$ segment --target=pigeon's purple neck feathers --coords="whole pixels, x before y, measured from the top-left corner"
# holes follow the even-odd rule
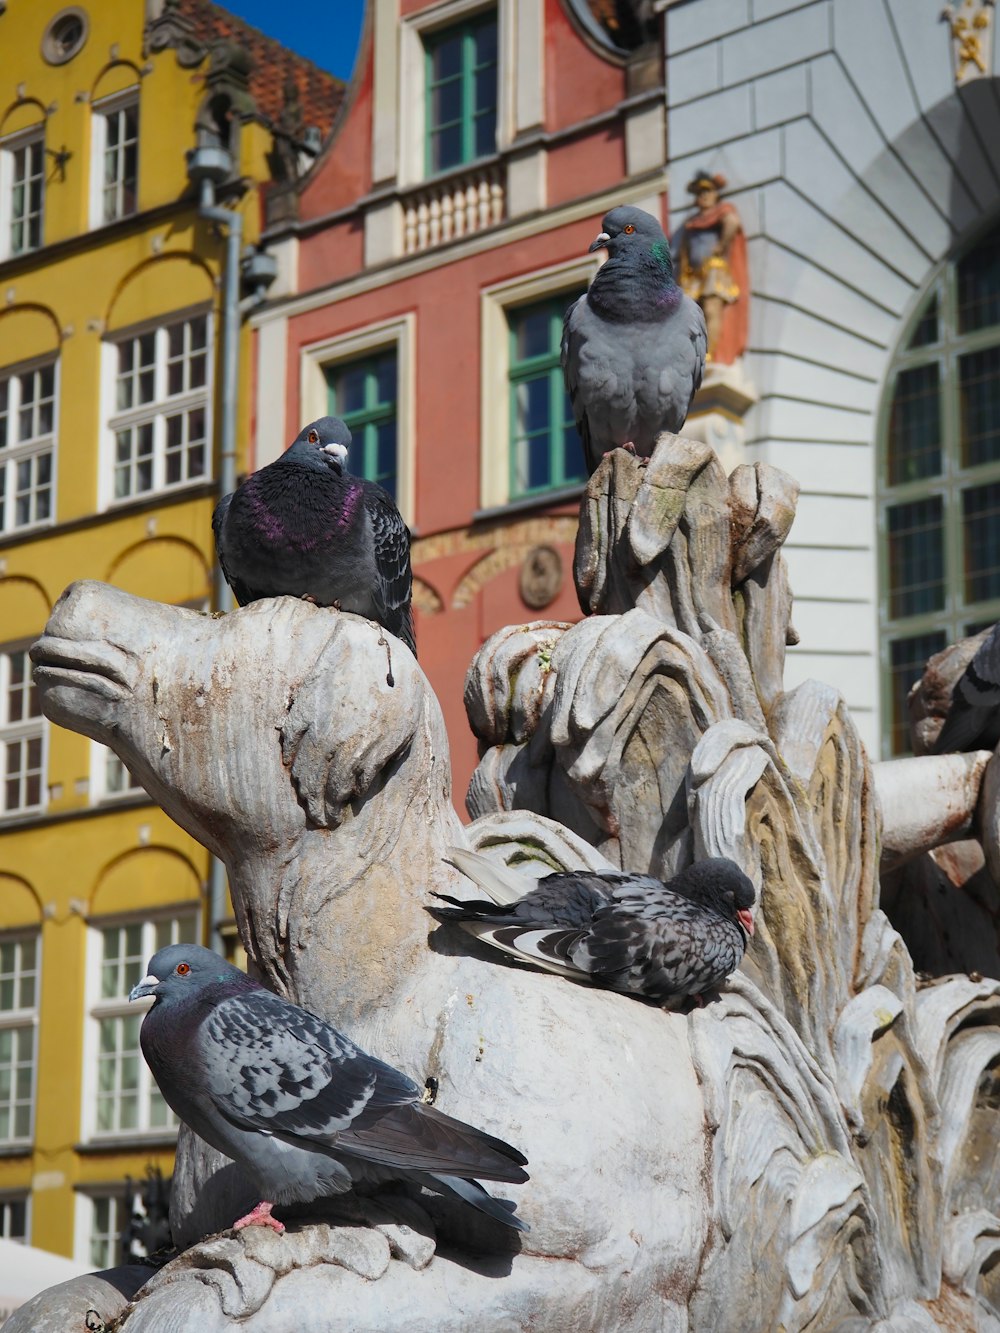
[[[655,242],[649,249],[634,248],[607,260],[598,271],[588,291],[588,303],[601,318],[615,323],[659,322],[674,312],[683,300],[683,293],[674,280],[669,247],[664,240]]]

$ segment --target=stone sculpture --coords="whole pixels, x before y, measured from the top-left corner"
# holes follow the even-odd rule
[[[171,1204],[174,1241],[189,1247],[126,1302],[133,1270],[81,1288],[77,1297],[127,1333],[312,1330],[812,1329],[1000,1328],[1000,1184],[993,1163],[1000,1047],[1000,984],[957,976],[918,984],[907,948],[878,906],[879,849],[906,859],[973,827],[989,841],[989,764],[975,756],[923,758],[915,775],[870,763],[837,692],[813,681],[785,693],[781,677],[792,602],[780,547],[794,517],[795,483],[761,464],[726,475],[710,447],[663,435],[647,467],[618,450],[597,468],[583,501],[575,572],[586,619],[508,627],[484,644],[469,670],[465,702],[483,754],[468,795],[472,824],[463,831],[451,807],[447,743],[437,702],[412,656],[397,647],[389,686],[377,626],[286,598],[253,604],[219,619],[149,603],[96,583],[70,587],[33,652],[47,716],[112,745],[166,810],[227,863],[241,935],[254,968],[274,989],[319,1012],[416,1080],[437,1079],[439,1108],[516,1142],[530,1160],[518,1207],[533,1229],[499,1254],[446,1206],[393,1193],[357,1200],[350,1214],[309,1218],[280,1238],[260,1229],[199,1239],[232,1219],[242,1198],[237,1170],[182,1133]],[[706,1008],[680,1014],[507,963],[457,932],[428,929],[429,891],[471,895],[443,854],[461,842],[512,865],[622,867],[667,876],[696,857],[730,856],[757,885],[756,932],[741,969]],[[73,1287],[45,1294],[11,1320],[10,1330],[64,1330]],[[921,801],[899,799],[903,783],[915,782]]]

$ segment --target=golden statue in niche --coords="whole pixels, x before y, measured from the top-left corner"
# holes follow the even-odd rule
[[[745,236],[738,211],[732,203],[720,201],[720,193],[727,183],[723,175],[700,172],[688,183],[687,190],[695,199],[698,211],[684,222],[675,235],[672,243],[678,266],[678,280],[684,291],[701,305],[706,319],[709,359],[716,364],[731,364],[742,355],[746,347],[749,300]]]

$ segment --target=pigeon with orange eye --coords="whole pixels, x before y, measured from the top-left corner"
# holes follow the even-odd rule
[[[202,1139],[239,1164],[252,1180],[261,1202],[234,1223],[236,1229],[261,1225],[282,1233],[285,1225],[271,1215],[272,1208],[346,1193],[354,1188],[404,1180],[456,1202],[463,1211],[468,1204],[494,1225],[526,1231],[513,1202],[489,1193],[477,1178],[513,1184],[527,1182],[525,1155],[503,1140],[444,1113],[424,1100],[425,1090],[404,1073],[370,1055],[320,1017],[276,995],[213,952],[198,945],[176,944],[160,949],[149,962],[147,975],[132,988],[130,1000],[153,998],[140,1030],[141,1050],[166,1102]]]
[[[213,516],[216,549],[222,570],[239,604],[286,595],[361,615],[382,626],[416,652],[411,609],[412,581],[409,531],[390,493],[379,484],[347,473],[346,462],[352,438],[348,426],[337,417],[324,417],[306,425],[282,456],[249,476],[236,491],[220,500]]]

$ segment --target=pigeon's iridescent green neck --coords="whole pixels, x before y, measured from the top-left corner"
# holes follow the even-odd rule
[[[669,247],[665,240],[661,241],[657,240],[652,246],[650,252],[655,260],[667,270],[672,272],[672,262]]]

